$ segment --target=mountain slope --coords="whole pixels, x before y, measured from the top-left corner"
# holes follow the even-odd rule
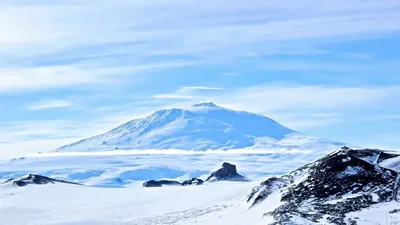
[[[255,206],[262,202],[268,202],[273,195],[280,195],[280,205],[271,211],[266,212],[265,216],[272,217],[276,222],[271,224],[291,224],[299,219],[304,222],[298,224],[358,224],[360,218],[352,215],[364,210],[369,209],[375,205],[390,203],[395,206],[400,206],[397,201],[399,197],[400,178],[398,164],[400,159],[400,155],[372,149],[354,150],[345,147],[340,150],[320,159],[313,163],[304,166],[286,175],[276,178],[270,178],[254,188],[252,192],[248,197],[248,202]],[[383,216],[386,210],[382,210]]]
[[[160,110],[145,118],[133,120],[118,127],[104,134],[89,138],[60,148],[55,151],[94,151],[124,149],[180,149],[189,150],[228,149],[243,148],[253,146],[259,146],[276,147],[286,142],[292,143],[292,140],[297,140],[301,137],[306,137],[291,129],[290,129],[267,117],[242,111],[236,111],[217,106],[213,103],[202,103],[193,106],[187,109],[166,109]],[[342,145],[342,143],[327,142],[336,145]],[[300,145],[296,144],[290,147],[297,147]]]

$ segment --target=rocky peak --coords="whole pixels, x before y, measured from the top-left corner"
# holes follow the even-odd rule
[[[346,214],[366,208],[378,203],[392,201],[397,199],[400,179],[397,172],[387,168],[381,167],[379,163],[387,159],[399,156],[394,154],[389,154],[383,151],[374,149],[354,150],[346,147],[331,154],[281,177],[268,179],[253,189],[252,193],[248,196],[248,200],[253,206],[267,199],[273,193],[279,192],[282,204],[274,210],[265,214],[268,216],[272,216],[278,224],[290,222],[293,217],[298,216],[311,222],[320,223],[322,218],[327,215],[330,222],[336,224],[352,224],[352,218],[347,218],[345,222]]]
[[[218,170],[212,173],[206,180],[207,181],[229,180],[242,180],[242,181],[246,180],[243,176],[237,173],[237,170],[235,165],[225,162],[221,165],[223,166]]]
[[[219,181],[248,181],[246,178],[239,174],[237,172],[236,166],[232,164],[225,162],[220,169],[214,172],[208,177],[206,181],[212,182]],[[177,181],[171,180],[159,180],[161,181],[150,180],[143,183],[144,188],[145,187],[158,187],[175,185],[180,186],[188,186],[201,185],[205,182],[204,181],[198,178],[192,178],[190,179],[185,181],[181,183]]]

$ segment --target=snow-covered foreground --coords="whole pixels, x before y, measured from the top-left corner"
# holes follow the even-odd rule
[[[128,154],[111,155],[104,152],[100,154],[50,154],[18,159],[0,163],[0,181],[10,178],[20,177],[29,173],[34,173],[81,183],[92,187],[58,184],[17,188],[10,185],[0,185],[0,224],[7,225],[30,224],[34,225],[55,224],[102,224],[106,225],[119,224],[239,224],[264,224],[269,219],[261,217],[272,206],[269,202],[266,207],[261,205],[257,209],[248,210],[250,205],[246,202],[246,197],[250,192],[252,188],[269,176],[284,174],[319,156],[306,153],[237,154],[226,153],[178,154],[150,154],[146,155]],[[152,188],[148,189],[141,186],[142,181],[152,179],[174,179],[179,181],[193,177],[199,177],[204,178],[220,167],[223,162],[235,163],[239,173],[249,178],[253,182],[228,182],[210,183],[200,186]]]
[[[222,182],[202,186],[151,188],[143,188],[139,186],[121,189],[85,187],[58,184],[54,185],[32,186],[21,188],[3,189],[0,198],[0,220],[2,225],[32,224],[37,225],[53,224],[94,225],[113,225],[180,224],[265,224],[267,218],[263,218],[262,215],[266,208],[261,206],[257,209],[248,210],[249,205],[245,201],[246,193],[258,183]]]
[[[121,152],[117,155],[106,153],[93,153],[43,154],[0,163],[0,182],[10,178],[17,178],[30,173],[40,174],[54,178],[82,183],[88,186],[82,186],[67,184],[29,185],[25,187],[17,187],[11,183],[0,184],[0,225],[17,225],[21,224],[42,225],[117,225],[197,224],[214,225],[220,224],[239,225],[247,224],[252,225],[270,224],[277,221],[272,217],[285,212],[275,210],[292,203],[282,196],[291,191],[286,187],[292,187],[299,201],[302,192],[297,193],[296,186],[302,187],[301,182],[305,183],[309,174],[321,169],[308,171],[300,172],[291,172],[297,176],[289,186],[278,184],[286,182],[285,177],[277,181],[278,186],[264,186],[259,184],[269,177],[285,174],[319,158],[327,153],[322,151],[317,153],[289,153],[239,154],[212,152],[197,154],[178,154],[171,152],[164,154],[150,154],[144,155]],[[321,204],[335,204],[358,196],[371,194],[372,198],[371,207],[346,214],[345,221],[356,220],[357,224],[372,225],[400,224],[400,203],[396,201],[378,202],[377,194],[366,192],[357,192],[357,196],[346,192],[325,202],[326,199],[320,199]],[[206,183],[200,186],[170,186],[159,188],[145,188],[141,185],[143,181],[151,179],[172,179],[180,181],[193,177],[204,178],[220,167],[223,162],[229,162],[236,165],[239,173],[249,178],[250,182],[223,181],[214,183]],[[315,223],[295,215],[295,210],[290,224],[332,224],[327,215]],[[387,159],[386,155],[381,162],[381,165],[398,171],[398,157]],[[314,198],[303,200],[300,210],[312,214],[316,212],[309,204]],[[370,158],[362,158],[366,163],[372,160],[375,164],[377,153],[373,152]],[[260,194],[266,198],[252,206],[254,199]],[[383,180],[377,190],[385,192],[386,184]],[[365,164],[365,169],[375,172],[375,168]],[[311,186],[314,192],[325,186]],[[250,197],[251,201],[247,202],[253,189],[257,195]],[[348,163],[347,159],[336,164]],[[317,162],[309,165],[320,166]],[[391,177],[386,181],[395,182]],[[340,180],[344,177],[334,175]],[[271,211],[275,214],[265,215]],[[336,174],[342,174],[339,169]],[[329,185],[334,186],[336,181]],[[273,190],[267,195],[268,190]]]
[[[247,224],[252,225],[265,225],[273,222],[272,217],[263,217],[264,213],[272,210],[280,205],[280,193],[274,193],[269,200],[249,209],[250,205],[246,201],[246,197],[249,192],[259,182],[221,182],[199,186],[179,187],[143,188],[138,185],[130,188],[98,188],[60,184],[36,186],[30,186],[19,188],[4,186],[0,188],[0,221],[2,225],[17,225],[21,224],[40,225],[169,225],[175,224],[180,225],[193,224],[216,225],[224,224],[237,225]],[[400,208],[398,203],[391,202],[379,204],[362,212],[351,213],[361,219],[363,225],[372,225],[399,224],[400,218],[399,214],[388,214],[388,212]],[[297,224],[313,224],[298,217]]]

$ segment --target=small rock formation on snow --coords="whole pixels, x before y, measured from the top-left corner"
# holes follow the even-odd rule
[[[221,168],[218,170],[212,173],[206,180],[206,182],[209,181],[209,182],[225,180],[238,181],[247,181],[243,176],[237,173],[237,170],[235,165],[225,162],[224,162]]]
[[[272,224],[281,224],[293,222],[293,217],[301,218],[313,223],[320,224],[323,219],[333,224],[357,224],[357,218],[346,217],[346,214],[367,208],[375,204],[397,200],[400,179],[397,171],[392,168],[387,168],[380,166],[386,160],[398,157],[399,155],[373,149],[355,150],[345,147],[340,150],[278,178],[271,178],[263,182],[258,186],[253,189],[252,193],[248,196],[248,200],[253,206],[269,198],[272,194],[280,196],[281,203],[272,211],[266,213],[265,215],[273,217],[276,222]]]
[[[222,168],[214,172],[207,178],[206,182],[224,181],[248,181],[245,177],[237,173],[236,166],[232,164],[226,162],[222,164]],[[158,187],[175,185],[176,186],[188,186],[201,185],[205,182],[204,181],[198,178],[192,178],[190,179],[185,181],[181,183],[177,181],[169,180],[159,180],[161,181],[150,180],[143,183],[144,188],[145,187]]]
[[[62,183],[67,184],[82,185],[77,183],[61,180],[55,179],[44,176],[33,174],[29,174],[29,175],[16,179],[10,179],[4,182],[4,183],[8,183],[12,182],[14,186],[15,185],[19,187],[21,187],[33,184],[40,185],[47,184],[51,184]]]
[[[177,181],[169,180],[159,180],[161,181],[150,180],[143,183],[143,186],[146,187],[153,187],[172,186],[192,186],[201,185],[205,182],[204,181],[198,178],[192,178],[190,179],[185,181],[181,183]]]
[[[153,180],[150,180],[143,183],[144,188],[145,187],[154,187],[171,186],[181,186],[183,185],[179,182],[178,181],[164,180],[157,181]]]
[[[187,180],[182,183],[183,186],[190,186],[201,185],[205,182],[204,181],[198,178],[192,178],[188,180]]]

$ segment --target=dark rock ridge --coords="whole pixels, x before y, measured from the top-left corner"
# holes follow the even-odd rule
[[[44,176],[34,174],[30,174],[26,176],[21,178],[15,179],[10,179],[4,182],[4,183],[8,183],[12,182],[14,186],[15,185],[21,187],[33,184],[38,185],[51,184],[62,183],[67,184],[82,185],[77,183],[61,180],[55,179]]]
[[[193,178],[188,180],[187,180],[182,183],[183,186],[190,186],[201,185],[205,182],[204,181],[198,178]]]
[[[224,162],[221,168],[218,170],[212,173],[206,180],[206,182],[209,181],[209,182],[225,180],[242,181],[248,181],[243,176],[237,173],[237,170],[235,165],[225,162]]]
[[[222,168],[214,172],[207,178],[206,182],[211,182],[227,180],[230,181],[248,181],[245,177],[237,173],[237,170],[235,165],[226,162],[222,164]],[[175,185],[180,186],[188,186],[201,185],[205,182],[204,181],[198,178],[192,178],[190,179],[185,181],[181,183],[177,181],[169,180],[159,180],[161,181],[150,180],[143,183],[144,188],[145,187],[158,187]]]
[[[292,217],[300,217],[314,223],[320,223],[322,218],[328,214],[327,220],[334,224],[357,224],[357,218],[353,218],[345,217],[348,213],[361,210],[369,207],[375,204],[397,200],[400,179],[398,173],[392,169],[384,168],[379,165],[384,160],[400,156],[375,149],[354,150],[345,147],[340,150],[278,178],[271,178],[263,182],[258,186],[254,188],[250,195],[248,196],[248,200],[253,206],[267,199],[272,193],[276,193],[280,194],[282,203],[274,210],[265,214],[267,216],[272,216],[276,222],[272,224],[283,224],[293,222]]]
[[[200,185],[204,183],[204,181],[198,178],[192,178],[190,179],[185,181],[181,183],[177,181],[169,180],[159,180],[161,181],[150,180],[143,183],[143,186],[146,187],[153,187],[172,186],[187,186],[196,185]]]
[[[183,185],[179,182],[178,181],[164,180],[157,181],[153,180],[150,180],[143,183],[144,188],[145,187],[154,187],[171,186],[181,186]]]

